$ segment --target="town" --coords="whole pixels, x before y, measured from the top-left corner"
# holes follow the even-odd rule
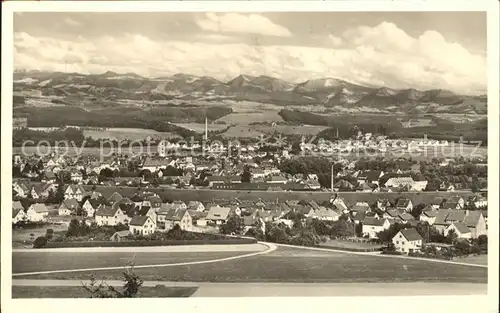
[[[176,224],[183,231],[198,233],[217,233],[248,236],[278,242],[295,242],[301,245],[317,245],[326,241],[343,239],[384,245],[397,253],[414,254],[424,249],[423,241],[430,247],[452,247],[456,240],[465,240],[471,248],[466,253],[478,250],[476,242],[484,242],[487,232],[487,160],[483,158],[430,158],[417,161],[410,157],[388,158],[328,158],[317,152],[326,150],[324,144],[301,144],[296,147],[260,143],[236,146],[237,150],[226,149],[216,142],[197,153],[186,154],[187,147],[174,143],[168,143],[151,155],[112,154],[103,161],[93,155],[68,156],[54,153],[44,156],[14,154],[13,159],[13,223],[16,229],[31,224],[53,224],[87,228],[116,227],[107,240],[113,240],[148,236],[171,231]],[[359,133],[355,140],[341,143],[347,148],[375,146],[370,134]],[[410,146],[447,146],[449,142],[400,140],[398,146],[405,150]],[[304,232],[276,235],[276,229],[291,229],[300,228],[312,230],[313,238],[304,239]],[[392,142],[379,137],[378,142],[391,147]],[[37,239],[24,236],[23,243]],[[340,143],[335,142],[328,146],[339,147]]]

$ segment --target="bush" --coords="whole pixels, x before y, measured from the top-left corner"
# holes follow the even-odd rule
[[[48,242],[48,239],[46,237],[42,236],[38,237],[37,237],[33,243],[33,248],[38,249],[38,248],[42,248],[46,246]]]
[[[104,282],[98,284],[94,277],[92,277],[89,284],[84,284],[83,288],[90,293],[90,298],[134,298],[140,296],[139,292],[140,286],[142,288],[143,282],[133,271],[133,264],[123,273],[124,277],[124,282],[123,291],[120,291]]]
[[[202,245],[231,244],[252,244],[257,242],[257,240],[248,238],[230,238],[232,239],[220,240],[207,239],[189,240],[147,240],[139,241],[137,240],[125,241],[68,241],[58,242],[52,241],[43,246],[43,248],[52,248],[75,247],[129,247],[152,246],[166,246],[189,245]]]
[[[388,250],[382,250],[382,254],[395,255],[402,255],[402,253],[400,252]]]

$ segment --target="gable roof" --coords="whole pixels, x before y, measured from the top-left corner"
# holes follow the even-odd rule
[[[468,213],[464,219],[463,222],[467,227],[471,228],[475,228],[477,225],[482,215],[482,212],[480,211],[468,211]]]
[[[129,223],[129,225],[136,226],[144,226],[144,224],[149,220],[147,219],[152,219],[148,216],[134,216]]]
[[[48,208],[45,204],[41,203],[34,203],[36,204],[32,204],[32,206],[35,211],[35,212],[39,213],[48,212]]]
[[[386,220],[387,219],[379,219],[372,217],[365,217],[363,221],[363,225],[376,226],[383,226]]]
[[[69,199],[65,199],[62,203],[66,208],[71,209],[77,209],[79,206],[79,204],[77,200],[73,198]]]
[[[411,202],[411,200],[406,198],[399,198],[396,203],[395,206],[398,207],[407,207]]]
[[[113,202],[115,202],[120,200],[124,197],[121,194],[115,191],[115,192],[112,193],[114,194],[110,194],[112,195],[108,197],[108,201]]]
[[[414,220],[415,218],[410,214],[406,212],[403,213],[399,215],[400,219],[407,221]]]
[[[98,216],[115,216],[119,208],[119,206],[115,205],[111,206],[105,206],[98,209],[95,215]]]
[[[187,209],[183,209],[175,208],[174,209],[170,209],[166,211],[162,211],[161,215],[163,215],[165,216],[165,220],[174,221],[181,221],[184,216],[188,210]]]
[[[16,217],[21,211],[24,212],[24,211],[25,210],[21,209],[17,208],[19,209],[14,209],[12,213],[12,218]]]
[[[409,241],[414,241],[421,240],[423,239],[416,229],[413,228],[410,228],[406,229],[400,230],[400,233]]]
[[[13,201],[12,205],[13,209],[14,210],[19,209],[23,210],[24,208],[21,202],[19,201]]]
[[[140,210],[139,211],[139,215],[142,216],[146,216],[151,209],[152,209],[152,207],[146,206],[142,206]]]
[[[209,208],[206,219],[213,220],[226,220],[229,214],[231,209],[230,207],[213,206]]]
[[[459,223],[453,223],[452,225],[457,229],[460,234],[464,234],[469,233],[471,232],[469,228],[463,223],[457,222]]]

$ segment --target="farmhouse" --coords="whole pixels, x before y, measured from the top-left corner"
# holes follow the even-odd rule
[[[71,199],[73,198],[77,200],[77,201],[81,201],[86,192],[81,185],[69,185],[66,189],[64,194],[64,198],[67,199]]]
[[[68,216],[76,213],[79,208],[79,203],[73,198],[69,199],[65,199],[60,205],[58,209],[58,215],[63,216]]]
[[[406,198],[400,198],[396,201],[395,206],[398,209],[404,210],[407,212],[411,212],[413,208],[413,205],[411,200]]]
[[[83,211],[85,212],[86,216],[91,217],[93,217],[96,211],[101,207],[107,205],[107,201],[103,198],[94,199],[88,198],[84,203],[82,206]]]
[[[445,210],[443,209],[438,211],[434,224],[437,230],[443,233],[451,224],[456,223],[462,223],[466,225],[471,231],[471,238],[476,238],[482,235],[486,235],[487,233],[486,222],[483,215],[481,211],[457,210]]]
[[[15,181],[17,182],[13,182],[13,189],[17,194],[18,196],[22,198],[27,197],[27,196],[30,191],[30,189],[24,182],[20,181]]]
[[[15,209],[13,209],[12,218],[12,223],[15,224],[22,221],[27,221],[28,219],[28,217],[24,210],[25,209],[19,208]]]
[[[199,212],[203,212],[205,209],[205,207],[202,202],[198,201],[189,201],[187,205],[187,208],[190,210],[198,211]]]
[[[421,250],[423,239],[416,229],[411,228],[409,229],[404,229],[400,231],[393,237],[392,242],[397,252],[405,253],[406,254]]]
[[[38,222],[43,221],[48,217],[49,211],[48,207],[45,204],[41,203],[36,203],[31,205],[28,209],[26,213],[29,221]]]
[[[231,209],[230,207],[222,207],[218,205],[217,206],[213,206],[209,208],[207,215],[205,219],[209,222],[213,224],[220,225],[224,223],[228,219]]]
[[[152,234],[155,232],[156,228],[156,223],[148,216],[137,216],[133,217],[129,224],[129,230],[131,234],[138,235],[147,236]]]
[[[168,230],[172,229],[174,225],[179,225],[182,230],[191,231],[193,225],[192,218],[187,209],[171,209],[165,210],[162,208],[158,213],[158,223],[159,227],[163,226],[162,230],[168,231]]]
[[[428,211],[425,211],[420,214],[419,219],[419,220],[423,222],[427,222],[429,225],[433,225],[435,221],[438,211],[436,210],[432,210]]]
[[[384,230],[389,228],[391,224],[390,224],[389,220],[385,219],[379,219],[371,217],[365,217],[365,218],[362,223],[362,232],[364,236],[368,236],[370,238],[378,238],[378,233]]]
[[[142,206],[139,211],[138,214],[140,216],[149,216],[151,219],[155,224],[156,226],[157,220],[157,214],[153,207],[147,206]]]
[[[126,224],[128,221],[128,217],[121,209],[118,205],[115,204],[110,207],[100,207],[95,214],[95,220],[98,226],[102,226],[106,225],[113,226],[120,224]]]
[[[472,237],[472,233],[470,229],[463,223],[458,222],[460,223],[454,223],[447,227],[444,231],[444,235],[447,237],[451,230],[452,231],[456,234],[458,238],[465,239],[471,239]]]

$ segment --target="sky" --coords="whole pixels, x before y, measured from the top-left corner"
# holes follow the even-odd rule
[[[97,74],[110,70],[122,73],[133,72],[148,77],[164,76],[179,73],[212,76],[225,82],[240,74],[255,75],[267,75],[293,82],[300,82],[310,79],[330,77],[343,79],[355,83],[395,88],[444,89],[466,94],[487,93],[486,41],[486,14],[482,12],[327,12],[205,13],[201,12],[179,13],[164,12],[138,13],[107,13],[26,12],[14,14],[14,65],[15,69],[60,71]]]

